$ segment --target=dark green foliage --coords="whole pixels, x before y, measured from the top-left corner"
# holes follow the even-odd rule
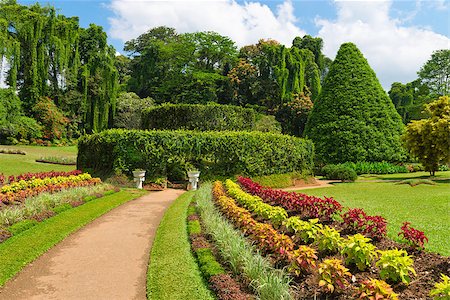
[[[407,167],[403,165],[396,165],[391,163],[385,162],[347,162],[341,165],[353,169],[358,175],[365,174],[385,174],[404,173],[408,173]]]
[[[203,103],[225,101],[230,93],[227,89],[227,79],[226,74],[236,59],[237,51],[233,41],[214,32],[202,32],[179,34],[172,28],[162,26],[151,29],[137,38],[126,42],[125,48],[133,57],[129,65],[130,75],[127,88],[142,97],[152,97],[158,103],[168,102],[179,103]]]
[[[342,45],[334,61],[326,78],[322,92],[319,98],[315,103],[306,126],[305,134],[312,139],[315,145],[317,157],[319,161],[330,163],[337,163],[349,161],[400,161],[404,159],[405,153],[401,146],[400,138],[403,128],[402,122],[391,101],[381,86],[374,73],[361,53],[353,43],[347,43]]]
[[[195,251],[201,271],[206,278],[207,279],[212,276],[221,274],[225,274],[225,271],[220,264],[216,260],[210,248],[200,248]]]
[[[280,122],[283,129],[283,133],[298,136],[302,136],[307,120],[309,114],[313,106],[313,104],[309,96],[308,96],[303,93],[299,93],[301,94],[296,94],[292,100],[284,103],[278,107],[275,111],[276,118]]]
[[[238,106],[210,104],[206,105],[194,104],[165,104],[163,105],[149,108],[143,112],[142,123],[142,128],[147,129],[168,129],[173,130],[180,129],[206,131],[211,130],[221,131],[228,130],[236,131],[249,130],[254,130],[256,121],[257,114],[253,109],[247,108],[243,108]]]
[[[421,69],[418,73],[420,81],[428,87],[432,93],[436,96],[444,96],[450,94],[450,49],[442,49],[434,52],[429,60],[423,65]]]
[[[42,137],[41,126],[33,119],[24,116],[22,113],[21,103],[19,98],[12,89],[0,89],[0,143],[9,143],[14,140],[37,138]]]
[[[282,129],[280,122],[278,122],[275,118],[275,116],[258,114],[254,129],[256,131],[266,132],[277,133],[281,133]]]
[[[198,220],[194,220],[192,221],[188,221],[187,229],[189,234],[199,234],[201,233],[201,229],[200,222]]]
[[[8,231],[13,235],[16,235],[34,226],[38,223],[36,220],[23,220],[8,227]]]
[[[342,165],[337,165],[329,164],[322,168],[322,173],[325,178],[331,180],[351,181],[352,182],[356,180],[358,176],[356,172],[352,169],[346,166]]]
[[[32,110],[36,119],[42,124],[43,128],[43,138],[50,140],[65,138],[67,135],[66,126],[70,122],[64,115],[61,110],[57,107],[51,99],[47,97],[43,97],[33,106]]]
[[[95,175],[110,175],[116,172],[131,174],[132,170],[139,168],[145,169],[148,173],[146,177],[170,177],[169,165],[180,165],[187,162],[191,163],[201,171],[201,178],[216,176],[232,176],[238,174],[252,176],[299,171],[311,171],[313,164],[314,148],[312,142],[291,136],[277,134],[256,132],[205,132],[183,131],[144,131],[114,129],[81,137],[78,144],[78,153],[77,166],[83,170],[93,171]]]
[[[143,110],[152,106],[154,101],[150,98],[146,98],[142,99],[134,93],[129,92],[119,94],[117,98],[117,109],[116,114],[114,120],[114,127],[118,128],[135,129],[139,129],[141,126],[142,118],[141,118]]]

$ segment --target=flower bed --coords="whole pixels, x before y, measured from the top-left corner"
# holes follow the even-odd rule
[[[36,178],[42,179],[50,177],[56,177],[61,176],[65,177],[73,175],[76,176],[82,174],[82,171],[78,170],[73,170],[75,171],[63,172],[53,171],[47,172],[31,173],[27,173],[21,174],[16,176],[12,175],[8,177],[8,182],[11,183],[23,180],[25,180],[38,179]],[[0,185],[5,183],[5,178],[1,173],[0,176]]]
[[[188,212],[187,223],[188,221],[188,232],[191,244],[191,248],[196,257],[201,271],[206,280],[207,280],[212,291],[214,291],[218,299],[223,300],[240,300],[255,299],[255,297],[241,290],[241,286],[225,269],[216,259],[212,246],[201,228],[200,219],[195,207],[192,203]]]
[[[16,181],[8,185],[6,185],[0,188],[0,202],[3,204],[13,204],[16,202],[23,202],[26,198],[35,196],[45,192],[53,193],[69,188],[96,185],[102,181],[98,178],[93,178],[87,173],[82,173],[84,174],[52,177],[37,178],[33,177],[33,179]]]
[[[293,269],[294,261],[290,260],[288,270],[298,278],[296,282],[299,289],[303,291],[302,297],[311,298],[318,293],[331,294],[337,299],[354,299],[363,295],[362,299],[367,299],[365,295],[375,295],[391,288],[380,279],[388,280],[392,285],[393,290],[403,298],[426,298],[433,287],[434,282],[439,280],[440,273],[447,273],[450,267],[449,259],[435,254],[423,252],[414,252],[415,256],[414,265],[411,256],[403,249],[395,250],[403,246],[386,239],[380,239],[374,246],[369,239],[359,234],[345,238],[340,236],[339,232],[329,226],[321,224],[316,221],[305,221],[298,217],[290,217],[282,221],[283,226],[279,227],[282,232],[292,234],[292,240],[297,250],[287,250],[286,257],[291,258],[290,253],[295,252],[298,263]],[[231,196],[239,198],[238,202],[247,207],[259,218],[267,223],[271,221],[270,215],[264,215],[255,208],[256,203],[261,201],[260,197],[245,196],[230,180],[226,184]],[[239,207],[231,209],[229,204],[222,212],[233,220],[233,215],[244,216],[246,210]],[[318,265],[318,274],[308,274],[308,264]],[[319,264],[319,260],[315,260],[310,249],[319,249],[318,256],[324,259]],[[216,202],[220,208],[224,197],[222,194]],[[245,227],[233,221],[243,232],[247,233]],[[304,248],[297,243],[309,243],[309,248]],[[385,299],[395,299],[392,291],[390,297],[384,295]],[[351,269],[352,276],[343,265],[344,259],[346,266]],[[213,195],[221,195],[216,190]],[[422,280],[413,280],[420,277]],[[265,235],[271,240],[270,235]],[[418,276],[413,276],[416,271]],[[244,217],[248,221],[250,217]],[[253,240],[255,238],[247,234]],[[218,189],[216,184],[214,189]]]

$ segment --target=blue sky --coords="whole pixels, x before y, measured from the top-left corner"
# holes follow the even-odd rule
[[[306,34],[323,37],[324,43],[324,53],[333,59],[341,43],[351,41],[358,46],[376,72],[383,86],[388,89],[393,81],[408,82],[414,80],[417,72],[436,49],[450,48],[450,0],[378,1],[297,0],[273,1],[204,1],[180,0],[176,1],[114,0],[105,1],[61,0],[52,1],[37,1],[41,4],[49,3],[59,9],[60,14],[79,17],[81,26],[86,27],[91,23],[103,26],[109,37],[109,41],[118,51],[122,53],[124,42],[139,35],[152,27],[163,25],[174,27],[180,32],[211,30],[230,37],[240,46],[256,42],[261,38],[273,38],[289,46],[294,37]],[[36,1],[17,1],[23,4],[30,4]]]

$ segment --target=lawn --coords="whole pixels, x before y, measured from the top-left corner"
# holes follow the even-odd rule
[[[54,147],[32,146],[10,146],[0,145],[0,149],[17,149],[25,151],[27,155],[9,154],[4,154],[0,153],[0,173],[2,173],[6,176],[13,175],[18,175],[22,173],[31,172],[62,171],[68,171],[75,170],[76,166],[68,166],[35,162],[35,160],[44,157],[52,156],[63,157],[76,157],[77,153],[77,147],[75,146]]]
[[[448,256],[450,255],[450,246],[448,242],[450,239],[450,213],[450,183],[446,182],[433,185],[420,185],[413,187],[406,185],[399,185],[392,182],[375,182],[337,183],[334,187],[306,190],[300,192],[317,196],[332,196],[345,206],[363,208],[367,213],[381,215],[387,219],[388,223],[388,235],[392,238],[396,238],[402,224],[405,220],[411,222],[413,227],[423,231],[430,240],[425,249]],[[381,178],[392,179],[400,178],[404,179],[408,178],[402,174],[395,174],[391,175],[382,175]],[[442,173],[450,173],[450,172],[439,172],[442,177],[446,175]]]
[[[203,279],[196,261],[192,253],[188,239],[186,219],[188,206],[192,199],[193,192],[189,192],[180,196],[169,208],[165,214],[158,228],[152,248],[151,253],[151,258],[148,270],[147,281],[147,298],[153,300],[164,299],[193,299],[214,299],[207,286],[207,284]]]
[[[378,175],[372,174],[374,175],[367,174],[369,175],[363,175],[359,176],[357,182],[372,180],[394,180],[417,179],[430,179],[430,177],[429,172],[415,172],[413,173],[402,173],[392,174]],[[450,171],[441,171],[436,173],[434,178],[438,179],[439,180],[450,179]]]

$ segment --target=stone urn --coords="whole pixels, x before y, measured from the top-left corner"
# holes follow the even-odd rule
[[[197,190],[197,186],[199,179],[200,171],[196,170],[192,170],[187,172],[190,185],[190,189],[193,190]]]
[[[133,171],[134,181],[136,184],[136,188],[138,189],[142,189],[143,187],[143,183],[145,180],[145,175],[146,171],[144,170],[137,169]]]

